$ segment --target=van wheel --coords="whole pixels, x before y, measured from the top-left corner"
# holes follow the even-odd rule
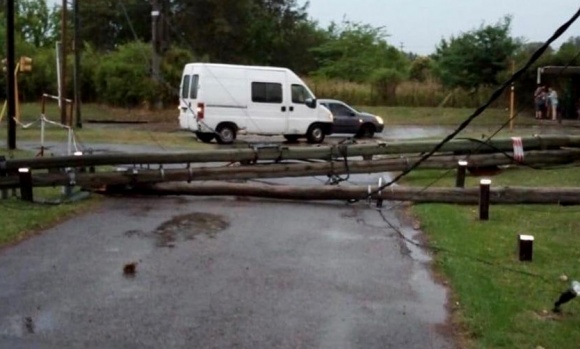
[[[312,125],[311,125],[307,133],[307,139],[309,143],[314,143],[319,144],[317,143],[322,143],[325,137],[325,134],[323,129],[321,125],[316,124]]]
[[[299,136],[293,135],[284,135],[284,138],[290,143],[297,143]]]
[[[214,139],[215,135],[212,133],[208,133],[196,132],[196,137],[201,141],[205,143],[209,143]]]
[[[236,138],[236,131],[234,126],[227,124],[225,125],[220,125],[216,130],[217,135],[216,136],[216,141],[220,144],[230,144],[234,142]]]

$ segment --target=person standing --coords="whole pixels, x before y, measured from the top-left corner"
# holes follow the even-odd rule
[[[535,115],[536,119],[542,119],[544,108],[545,110],[546,95],[545,91],[544,86],[540,85],[539,84],[534,93],[534,97],[535,107],[536,114]]]
[[[558,116],[557,112],[558,106],[558,95],[556,91],[551,87],[550,86],[549,90],[547,98],[548,98],[551,110],[552,121],[553,120],[557,120],[557,116]]]

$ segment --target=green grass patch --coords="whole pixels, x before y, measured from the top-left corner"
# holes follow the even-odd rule
[[[420,107],[369,107],[361,106],[356,109],[378,115],[382,117],[386,125],[418,125],[425,126],[429,125],[436,126],[457,126],[474,112],[475,108],[454,108]],[[475,126],[498,126],[506,123],[509,119],[509,113],[507,110],[498,108],[490,108],[485,111],[471,123]],[[537,121],[530,113],[520,113],[514,120],[514,125],[536,125]]]
[[[34,234],[40,230],[45,229],[54,225],[77,214],[84,212],[97,203],[99,199],[95,196],[88,199],[72,203],[54,204],[55,200],[61,199],[60,188],[34,188],[34,198],[36,203],[25,202],[16,197],[12,197],[12,191],[9,190],[10,199],[0,200],[0,221],[3,225],[0,231],[0,246],[17,242],[22,240]]]
[[[483,348],[577,348],[580,341],[580,302],[575,300],[564,305],[562,314],[554,315],[551,311],[554,301],[570,284],[559,279],[560,275],[580,279],[580,206],[563,207],[555,205],[491,205],[489,221],[478,221],[478,206],[441,204],[417,204],[412,207],[412,213],[418,218],[430,244],[441,251],[435,253],[435,268],[449,279],[454,295],[453,303],[458,310],[454,318],[466,327],[468,339],[472,347]],[[538,170],[516,168],[505,170],[501,174],[491,177],[493,186],[578,186],[580,181],[577,168]],[[421,186],[431,184],[437,178],[441,178],[433,186],[454,186],[455,172],[425,171],[412,172],[404,181],[407,185]],[[519,262],[517,256],[517,234],[530,234],[535,236],[533,262]],[[477,186],[480,178],[468,176],[466,186]]]

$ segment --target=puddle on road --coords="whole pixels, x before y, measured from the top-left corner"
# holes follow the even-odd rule
[[[177,241],[193,240],[197,235],[205,235],[210,238],[214,238],[218,232],[225,230],[231,224],[223,216],[207,213],[194,212],[194,213],[176,216],[160,225],[153,233],[156,239],[156,246],[161,247],[173,247]]]

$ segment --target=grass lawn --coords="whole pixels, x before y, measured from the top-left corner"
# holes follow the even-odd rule
[[[423,125],[446,126],[457,126],[476,110],[471,108],[435,108],[419,107],[415,108],[409,107],[357,107],[357,109],[378,115],[382,117],[386,125]],[[471,123],[475,126],[499,126],[509,120],[509,112],[504,109],[490,108],[485,111]],[[529,112],[523,112],[518,114],[514,120],[514,125],[535,125],[537,122]]]
[[[495,205],[490,208],[490,221],[478,221],[478,207],[472,206],[441,204],[418,204],[411,207],[412,214],[421,222],[421,228],[427,235],[429,244],[442,251],[435,252],[435,268],[448,279],[453,290],[451,305],[455,309],[454,320],[464,328],[467,341],[472,348],[578,348],[580,343],[580,301],[574,300],[562,306],[563,312],[559,314],[551,313],[553,304],[562,292],[569,287],[569,281],[560,281],[560,275],[566,275],[571,279],[580,279],[580,210],[578,206],[564,207],[553,205]],[[580,178],[577,168],[563,168],[551,170],[509,169],[492,178],[492,185],[503,186],[580,186]],[[533,262],[520,262],[517,258],[517,234],[530,234],[535,237]],[[439,171],[416,171],[404,179],[406,185],[426,186],[444,173]],[[445,176],[434,186],[453,186],[455,179],[452,171]],[[467,186],[478,186],[479,178],[469,176],[467,180]]]

